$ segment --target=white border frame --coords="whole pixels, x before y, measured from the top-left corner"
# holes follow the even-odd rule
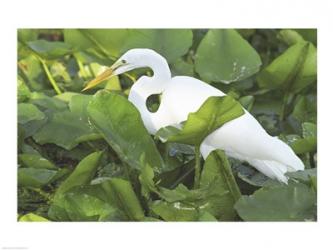
[[[287,0],[271,1],[267,0],[249,1],[232,0],[224,1],[219,0],[189,1],[156,1],[151,0],[133,1],[66,1],[62,0],[50,1],[12,1],[3,1],[1,8],[1,45],[2,51],[0,63],[1,75],[1,138],[0,223],[0,248],[23,247],[30,249],[136,249],[141,248],[168,249],[271,249],[312,249],[322,248],[329,249],[332,244],[329,235],[333,212],[332,201],[332,165],[331,161],[332,118],[332,69],[332,30],[330,26],[332,11],[331,1]],[[78,27],[133,28],[165,28],[169,27],[180,28],[187,27],[208,28],[318,28],[318,151],[319,172],[318,179],[318,199],[319,203],[318,222],[304,223],[220,223],[68,223],[16,223],[16,216],[16,76],[16,28],[56,28],[58,27],[74,28]]]

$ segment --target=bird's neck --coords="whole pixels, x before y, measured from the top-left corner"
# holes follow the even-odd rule
[[[138,67],[148,67],[152,69],[153,73],[152,77],[143,76],[133,85],[129,94],[129,101],[133,103],[139,111],[145,126],[150,134],[155,134],[159,127],[160,117],[164,115],[160,113],[160,109],[154,113],[150,112],[146,106],[146,102],[149,96],[156,94],[161,94],[167,87],[171,80],[171,73],[167,62],[165,58],[156,53],[154,53],[147,57],[141,61],[142,64]]]
[[[148,60],[145,64],[145,67],[148,67],[152,69],[154,76],[152,77],[153,81],[151,82],[157,82],[157,83],[161,82],[165,82],[170,80],[171,78],[171,72],[167,62],[166,59],[161,56],[157,54],[154,56],[149,58],[149,62]]]
[[[133,85],[129,94],[129,101],[133,103],[139,111],[145,126],[150,134],[155,134],[159,128],[156,122],[160,112],[158,111],[154,113],[150,112],[146,106],[146,102],[149,96],[156,94],[161,94],[166,88],[171,80],[171,73],[167,63],[165,61],[165,64],[163,63],[151,65],[146,65],[153,70],[154,74],[152,77],[142,76],[144,77],[139,78],[137,82]]]

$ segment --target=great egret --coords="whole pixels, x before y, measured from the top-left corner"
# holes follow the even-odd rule
[[[113,76],[118,75],[137,68],[147,67],[151,68],[154,73],[152,77],[144,76],[140,77],[133,85],[130,91],[128,100],[136,106],[140,113],[145,126],[150,134],[155,134],[160,128],[171,125],[176,126],[187,119],[189,113],[197,111],[207,98],[211,96],[225,96],[223,92],[211,86],[204,82],[194,78],[186,76],[180,76],[172,77],[168,64],[166,59],[151,49],[131,49],[123,55],[108,69],[98,76],[87,85],[84,90],[88,89]],[[270,136],[250,113],[246,111],[242,116],[228,122],[216,130],[206,137],[200,146],[200,151],[205,160],[210,152],[216,149],[220,149],[224,150],[227,156],[247,162],[268,177],[287,183],[287,178],[284,173],[304,169],[304,164],[296,155],[289,146],[277,138]],[[147,98],[154,94],[161,94],[160,105],[157,112],[153,113],[148,110],[146,104]]]

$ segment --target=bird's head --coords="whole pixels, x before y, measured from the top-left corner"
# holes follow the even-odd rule
[[[161,57],[158,53],[150,49],[145,49],[135,48],[137,49],[132,49],[128,51],[119,58],[114,64],[99,75],[94,79],[88,83],[82,91],[89,89],[112,77],[129,71],[138,68],[149,66],[154,58]]]

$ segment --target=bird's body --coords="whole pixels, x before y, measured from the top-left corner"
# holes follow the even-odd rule
[[[139,111],[145,126],[150,134],[155,134],[160,128],[168,126],[179,126],[181,122],[187,120],[189,113],[197,111],[204,102],[211,96],[224,96],[225,94],[221,91],[200,80],[186,76],[181,76],[171,77],[171,72],[165,59],[154,51],[147,49],[134,49],[125,53],[118,61],[126,62],[128,69],[120,68],[115,69],[117,75],[134,68],[145,67],[150,67],[154,73],[153,77],[142,76],[135,82],[130,91],[129,96],[129,101],[133,103]],[[259,123],[246,109],[243,115],[226,123],[221,127],[217,129],[205,138],[200,147],[200,151],[203,157],[206,159],[210,152],[216,149],[222,149],[230,157],[245,161],[267,176],[274,179],[287,183],[286,172],[300,170],[304,169],[304,165],[288,145],[277,138],[270,136],[262,127]],[[161,94],[160,106],[154,114],[147,109],[146,102],[147,98],[154,94]]]

